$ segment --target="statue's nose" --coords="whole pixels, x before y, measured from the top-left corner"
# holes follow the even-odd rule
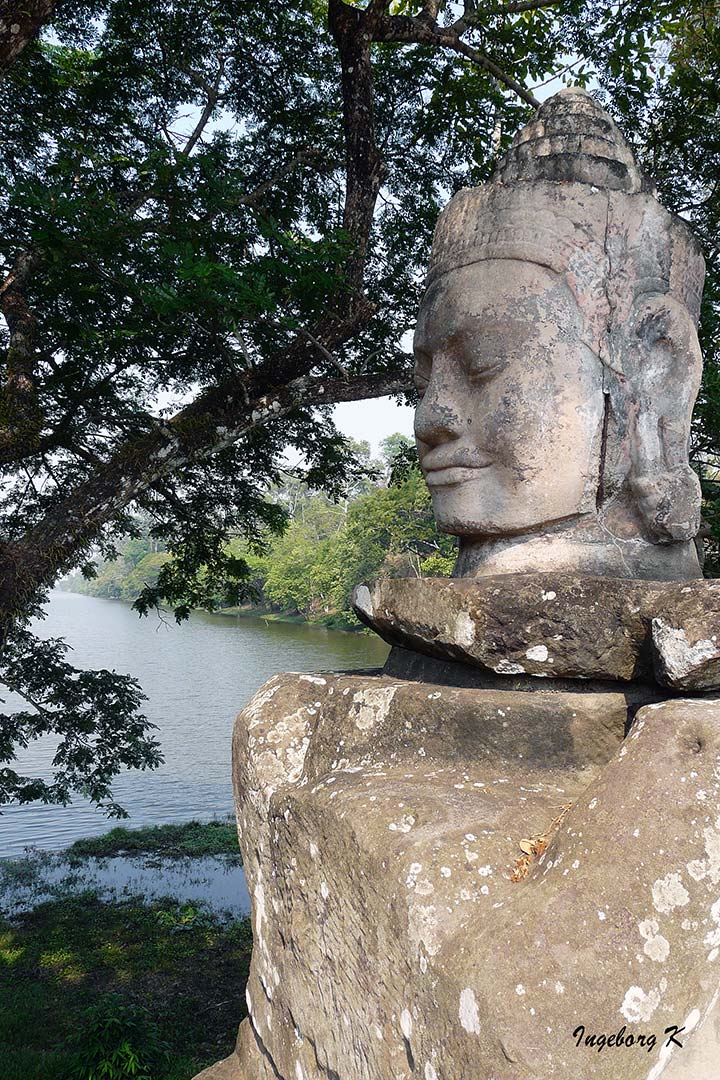
[[[435,446],[460,438],[462,427],[459,416],[453,404],[448,402],[446,396],[440,397],[431,381],[430,385],[423,398],[416,410],[414,427],[416,438],[421,442],[430,446]]]

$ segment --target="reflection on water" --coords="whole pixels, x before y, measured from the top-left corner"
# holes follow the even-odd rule
[[[142,619],[124,603],[56,591],[38,631],[43,637],[64,637],[73,648],[68,660],[81,668],[105,667],[138,677],[148,698],[143,711],[157,727],[166,763],[155,771],[121,774],[115,785],[116,798],[130,813],[130,826],[222,817],[232,811],[230,745],[233,717],[265,680],[280,672],[377,667],[384,663],[388,647],[374,636],[337,632],[301,624],[267,622],[261,618],[214,616],[198,613],[181,625],[152,616]],[[80,800],[70,807],[34,806],[5,808],[0,819],[0,856],[19,854],[29,845],[48,850],[60,850],[82,836],[101,834],[111,826],[106,817]],[[33,774],[46,774],[53,754],[47,739],[20,755],[14,768]]]
[[[198,857],[179,859],[113,856],[105,859],[89,858],[76,865],[57,855],[37,853],[21,859],[0,861],[0,912],[9,917],[21,914],[46,901],[79,894],[91,890],[106,902],[116,902],[126,898],[141,896],[145,902],[170,898],[177,904],[200,902],[216,914],[227,914],[236,917],[248,915],[250,908],[250,900],[242,867],[234,861],[216,857]]]

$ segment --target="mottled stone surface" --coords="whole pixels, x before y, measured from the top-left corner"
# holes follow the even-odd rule
[[[547,574],[517,574],[474,579],[382,579],[370,587],[360,586],[353,595],[357,615],[389,643],[438,657],[458,660],[499,676],[656,682],[676,690],[710,690],[720,687],[720,581],[669,583]]]
[[[687,460],[690,423],[703,365],[696,330],[704,271],[700,249],[685,223],[659,205],[651,182],[640,173],[630,149],[610,117],[584,90],[567,89],[544,103],[533,121],[520,131],[488,184],[457,193],[439,218],[415,335],[416,379],[420,397],[415,422],[418,452],[440,528],[461,538],[456,576],[556,570],[671,581],[701,576],[693,540],[699,528],[700,488]]]
[[[237,1054],[235,1054],[203,1071],[194,1078],[194,1080],[244,1080],[243,1072]],[[254,1080],[255,1078],[254,1074],[250,1073]]]
[[[701,589],[702,602],[698,602],[697,593],[682,593],[665,604],[652,623],[653,656],[658,680],[667,686],[700,691],[720,687],[720,589],[709,583],[710,587]]]
[[[247,997],[251,1020],[242,1025],[234,1080],[457,1080],[461,1077],[655,1080],[668,1056],[660,1046],[666,1025],[698,1027],[718,988],[720,941],[720,701],[676,701],[641,709],[629,737],[623,742],[624,700],[595,702],[594,695],[500,693],[408,683],[382,676],[282,675],[268,682],[238,718],[235,735],[235,779],[242,847],[253,903],[254,952]],[[590,1032],[656,1034],[656,1047],[605,1051],[575,1045],[572,1033],[580,1023]],[[550,847],[522,881],[510,880],[525,840],[548,834]],[[572,804],[554,833],[551,824]]]
[[[683,1044],[682,1052],[676,1053],[662,1074],[662,1080],[720,1080],[720,1003],[716,1002],[706,1015],[689,1041]],[[680,1040],[683,1041],[683,1035],[679,1035]]]

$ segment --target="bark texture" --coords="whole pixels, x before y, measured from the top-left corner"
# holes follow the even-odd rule
[[[26,46],[35,39],[41,28],[49,20],[58,0],[24,0],[20,3],[11,1],[0,3],[0,73],[5,72],[15,61]]]

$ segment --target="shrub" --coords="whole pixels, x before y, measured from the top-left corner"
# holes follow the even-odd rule
[[[167,1061],[168,1047],[161,1039],[159,1030],[148,1010],[115,994],[108,994],[81,1014],[76,1031],[65,1043],[72,1055],[73,1065],[71,1075],[74,1080],[155,1080]]]

